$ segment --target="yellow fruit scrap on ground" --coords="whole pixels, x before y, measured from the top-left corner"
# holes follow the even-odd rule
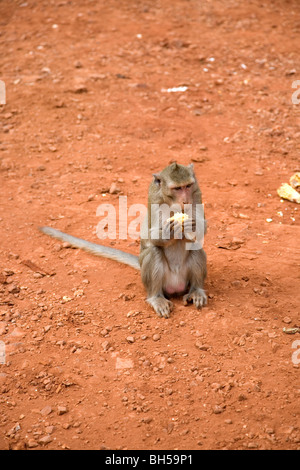
[[[286,199],[292,202],[294,202],[300,204],[300,193],[296,191],[293,187],[286,183],[283,183],[277,191],[278,195],[282,198]]]

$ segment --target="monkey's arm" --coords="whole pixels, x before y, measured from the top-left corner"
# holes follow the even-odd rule
[[[130,266],[137,270],[140,270],[140,264],[139,266],[138,256],[127,253],[120,250],[89,242],[79,238],[69,235],[58,230],[50,227],[40,227],[39,230],[44,233],[60,240],[64,242],[68,242],[74,247],[82,249],[95,255],[111,259]]]

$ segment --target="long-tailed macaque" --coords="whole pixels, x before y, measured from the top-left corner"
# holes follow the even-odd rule
[[[159,316],[168,318],[173,307],[170,297],[182,293],[184,305],[191,301],[199,309],[206,304],[207,298],[204,289],[204,283],[206,276],[206,255],[202,247],[203,239],[206,227],[203,210],[201,192],[194,173],[193,165],[185,166],[173,163],[157,174],[153,175],[153,180],[149,187],[148,200],[148,212],[143,223],[141,231],[140,253],[139,257],[113,248],[91,243],[64,233],[49,227],[41,227],[41,231],[51,236],[68,243],[75,247],[83,249],[96,255],[109,258],[141,270],[141,278],[147,292],[147,301]],[[186,214],[182,220],[175,216],[177,212]]]

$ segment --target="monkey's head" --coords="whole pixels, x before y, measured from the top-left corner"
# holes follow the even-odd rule
[[[158,189],[159,189],[164,202],[170,205],[179,204],[183,210],[185,204],[193,204],[193,194],[197,186],[197,184],[193,169],[193,165],[191,164],[187,166],[181,165],[174,162],[163,170],[158,174],[154,174],[154,182]]]

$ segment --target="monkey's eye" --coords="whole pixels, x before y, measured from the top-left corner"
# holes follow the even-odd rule
[[[175,191],[178,191],[182,189],[182,187],[177,187],[173,188]]]
[[[191,184],[186,185],[186,188],[191,188],[193,184],[194,183],[189,183]]]

